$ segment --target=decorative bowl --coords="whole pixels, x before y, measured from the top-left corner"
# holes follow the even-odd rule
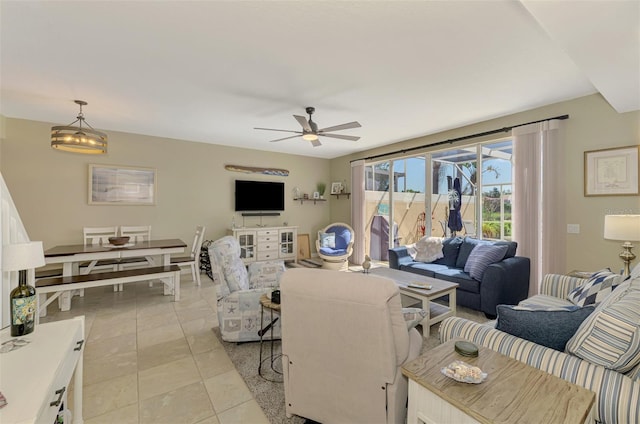
[[[110,244],[117,246],[121,246],[125,244],[129,241],[130,237],[128,236],[123,236],[119,237],[109,237],[108,239]]]

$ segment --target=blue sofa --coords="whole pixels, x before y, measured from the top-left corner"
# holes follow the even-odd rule
[[[455,237],[443,240],[443,251],[444,257],[428,263],[414,261],[405,246],[389,249],[389,267],[426,276],[460,284],[456,291],[457,304],[466,307],[484,312],[489,318],[495,318],[497,304],[504,304],[515,305],[528,297],[530,272],[530,258],[515,256],[518,243],[506,241],[489,241],[466,237]],[[480,281],[473,279],[468,273],[464,272],[464,267],[472,250],[480,243],[488,243],[508,246],[507,252],[502,260],[488,266],[484,272]]]

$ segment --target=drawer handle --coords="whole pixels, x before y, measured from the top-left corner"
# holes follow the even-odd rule
[[[84,340],[79,340],[81,341],[78,341],[75,348],[74,347],[74,351],[79,351],[81,350],[84,343]]]
[[[58,406],[61,404],[63,396],[66,390],[66,387],[63,387],[54,393],[58,395],[58,399],[55,401],[50,403],[50,406]]]

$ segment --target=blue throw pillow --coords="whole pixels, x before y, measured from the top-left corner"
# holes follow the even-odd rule
[[[536,310],[520,309],[516,306],[504,305],[498,305],[496,329],[510,334],[559,351],[564,351],[568,341],[576,332],[582,323],[595,309],[593,305],[582,307],[572,306],[550,310]]]
[[[454,237],[443,240],[443,253],[444,257],[436,260],[433,262],[434,264],[445,265],[451,267],[455,267],[458,256],[459,250],[462,243],[463,239],[459,237]]]
[[[478,244],[471,252],[464,266],[464,271],[468,273],[470,277],[480,282],[484,273],[488,266],[494,263],[501,261],[504,257],[509,247],[505,245],[481,244]]]

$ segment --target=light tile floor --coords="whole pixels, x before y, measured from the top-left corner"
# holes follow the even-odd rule
[[[173,303],[173,296],[163,296],[161,283],[149,287],[147,282],[124,285],[124,292],[113,292],[112,286],[87,289],[83,298],[73,297],[71,311],[59,312],[55,301],[48,308],[48,316],[41,318],[41,323],[66,319],[81,315],[85,316],[85,336],[83,400],[83,415],[86,424],[111,423],[126,424],[130,423],[177,424],[197,423],[206,424],[261,424],[269,422],[211,329],[217,325],[215,288],[207,278],[202,278],[201,288],[192,282],[189,274],[183,274],[181,280],[181,300]]]

